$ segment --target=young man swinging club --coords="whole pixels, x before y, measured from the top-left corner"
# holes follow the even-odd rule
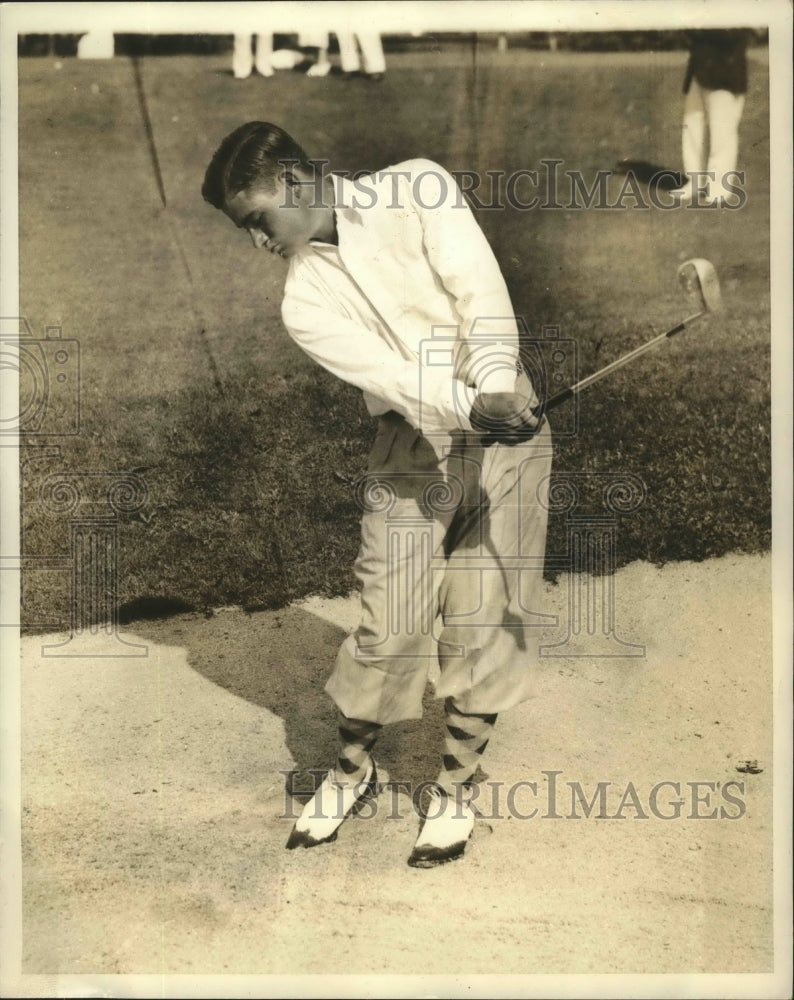
[[[446,735],[436,790],[407,863],[426,868],[461,856],[473,829],[472,780],[499,713],[528,698],[534,657],[528,625],[540,582],[546,534],[545,489],[552,453],[548,424],[532,413],[538,401],[520,363],[517,325],[504,281],[492,251],[451,175],[432,161],[416,159],[352,181],[322,170],[281,127],[251,121],[225,137],[206,171],[202,196],[248,233],[254,244],[289,260],[282,311],[288,333],[307,354],[332,373],[363,390],[368,411],[379,420],[366,478],[385,503],[364,501],[361,547],[355,567],[361,595],[361,625],[342,645],[325,689],[339,709],[339,758],[298,818],[286,846],[308,848],[333,840],[345,818],[379,788],[372,750],[383,725],[420,717],[430,666],[439,668],[435,694],[444,699]],[[441,327],[443,351],[426,350]]]

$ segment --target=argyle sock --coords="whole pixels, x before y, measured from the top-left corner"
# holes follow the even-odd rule
[[[366,777],[370,762],[370,752],[376,741],[382,727],[380,724],[362,720],[349,719],[339,712],[339,733],[341,745],[335,769],[335,777],[337,781],[349,783],[355,785]]]
[[[437,782],[447,792],[454,793],[463,784],[470,782],[492,733],[497,716],[496,714],[464,714],[455,707],[451,698],[446,698],[445,703],[445,714],[446,734],[442,769]]]

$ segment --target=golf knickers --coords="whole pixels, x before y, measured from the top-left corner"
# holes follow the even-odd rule
[[[441,459],[422,434],[393,411],[382,416],[359,495],[362,510],[362,542],[355,569],[361,593],[362,613],[361,625],[343,644],[325,689],[346,717],[384,723],[422,717],[422,698],[429,678],[435,679],[436,696],[450,698],[463,713],[498,713],[528,698],[532,690],[539,626],[549,624],[539,608],[547,527],[546,495],[553,453],[547,422],[533,439],[521,445],[483,447],[479,435],[458,431]]]

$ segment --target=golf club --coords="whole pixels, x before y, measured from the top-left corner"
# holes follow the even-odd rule
[[[534,412],[546,412],[564,402],[612,372],[616,371],[662,342],[681,332],[696,321],[721,309],[722,304],[718,276],[711,262],[702,258],[694,258],[681,263],[677,272],[679,284],[684,291],[688,301],[697,307],[697,311],[666,332],[659,335],[571,386],[549,397]]]

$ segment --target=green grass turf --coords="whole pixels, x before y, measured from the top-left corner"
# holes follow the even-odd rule
[[[59,445],[60,459],[25,452],[23,543],[26,553],[51,555],[68,551],[68,522],[46,512],[37,495],[42,476],[58,470],[142,471],[150,493],[142,513],[120,520],[118,602],[140,608],[147,599],[166,599],[203,607],[229,603],[275,606],[311,592],[338,594],[351,587],[358,517],[349,483],[363,468],[373,428],[356,391],[335,381],[307,360],[282,331],[279,310],[285,263],[259,253],[199,196],[205,166],[223,135],[252,117],[275,121],[337,169],[375,168],[423,155],[456,170],[542,169],[542,159],[562,159],[560,170],[582,170],[587,179],[629,157],[678,169],[684,52],[613,54],[481,51],[474,68],[470,49],[394,55],[383,84],[308,79],[293,72],[235,82],[225,56],[148,58],[141,65],[167,200],[161,205],[129,59],[98,62],[33,58],[20,61],[20,228],[21,308],[36,333],[56,322],[82,345],[81,434],[75,438],[27,439],[27,445]],[[648,498],[618,524],[617,566],[639,558],[659,562],[765,549],[770,546],[768,81],[763,49],[751,54],[751,87],[741,128],[740,167],[747,171],[747,204],[739,211],[580,210],[482,211],[477,215],[502,265],[515,307],[535,334],[549,324],[577,343],[582,376],[676,323],[687,312],[675,285],[675,268],[685,257],[708,256],[721,276],[726,312],[670,342],[580,397],[580,434],[558,440],[556,471],[632,472],[644,479]],[[26,618],[32,623],[65,604],[63,572],[28,573]],[[559,555],[567,546],[564,517],[551,518],[548,552]],[[613,199],[623,179],[608,182]]]

